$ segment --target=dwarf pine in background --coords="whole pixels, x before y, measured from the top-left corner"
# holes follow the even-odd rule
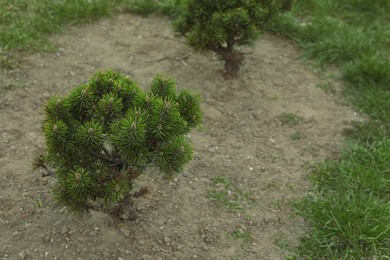
[[[96,72],[90,81],[73,89],[68,96],[51,98],[44,107],[44,115],[43,130],[46,141],[46,150],[35,160],[35,166],[43,169],[58,179],[53,191],[57,202],[68,207],[71,211],[82,212],[99,205],[100,209],[106,209],[119,204],[129,195],[134,179],[142,173],[147,166],[156,167],[158,171],[168,176],[182,171],[184,166],[192,160],[193,148],[186,134],[193,128],[201,124],[202,114],[200,107],[200,96],[189,90],[183,90],[177,94],[174,80],[160,76],[154,77],[149,91],[144,91],[130,78],[112,71]]]
[[[260,36],[266,23],[270,18],[272,13],[279,9],[282,1],[276,0],[188,0],[186,8],[184,12],[173,25],[177,31],[186,37],[189,45],[199,52],[214,51],[225,63],[225,77],[236,77],[240,67],[244,60],[244,53],[236,48],[239,46],[244,46],[253,44],[256,39]]]

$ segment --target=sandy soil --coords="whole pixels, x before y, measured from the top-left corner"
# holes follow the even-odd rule
[[[125,14],[81,27],[71,27],[64,35],[52,38],[59,47],[58,52],[28,55],[20,69],[0,72],[0,259],[225,259],[284,259],[305,229],[305,222],[293,214],[288,203],[308,192],[307,166],[326,157],[336,158],[341,146],[341,133],[351,120],[358,120],[358,115],[344,105],[337,96],[324,91],[316,86],[324,81],[312,68],[298,59],[300,53],[291,44],[280,38],[267,34],[251,49],[239,79],[225,82],[220,72],[224,65],[212,55],[205,56],[193,53],[182,38],[175,37],[168,20],[160,17],[143,17]],[[137,188],[147,185],[149,193],[133,201],[138,217],[135,221],[121,223],[102,213],[94,212],[82,218],[77,218],[65,209],[54,204],[50,191],[55,179],[41,178],[41,172],[32,170],[31,163],[35,155],[45,144],[40,129],[42,118],[41,107],[50,96],[66,94],[73,87],[88,80],[96,70],[109,68],[118,70],[132,77],[143,87],[147,88],[155,74],[160,73],[173,76],[177,80],[178,88],[189,87],[198,90],[203,97],[204,129],[193,131],[191,136],[196,152],[195,157],[184,173],[168,181],[152,172],[143,175],[136,184]],[[285,113],[292,113],[300,117],[296,122]]]

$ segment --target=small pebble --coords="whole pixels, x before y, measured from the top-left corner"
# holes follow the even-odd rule
[[[61,235],[64,235],[68,233],[69,229],[65,226],[64,226],[61,231]]]
[[[23,260],[26,256],[26,254],[23,250],[20,254],[19,252],[19,258],[20,256]]]
[[[98,233],[95,229],[93,232],[92,230],[89,234],[89,236],[94,237],[95,237],[99,234]]]
[[[130,237],[130,231],[129,230],[125,228],[121,228],[120,231],[126,238]]]

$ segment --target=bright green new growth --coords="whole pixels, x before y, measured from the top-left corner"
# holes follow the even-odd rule
[[[129,78],[112,71],[97,72],[89,83],[81,85],[72,90],[69,95],[61,98],[54,97],[48,101],[44,108],[45,119],[43,125],[43,130],[46,141],[46,150],[36,161],[35,166],[43,168],[58,179],[54,191],[54,195],[58,202],[66,206],[73,211],[82,212],[101,204],[106,208],[120,204],[130,193],[134,179],[147,167],[155,167],[162,173],[169,176],[183,170],[184,165],[192,159],[193,149],[186,135],[191,129],[199,125],[202,120],[202,114],[200,108],[200,96],[195,94],[188,90],[184,90],[177,94],[174,80],[158,76],[153,79],[150,91],[145,92],[138,87],[136,83]]]
[[[175,24],[176,30],[187,37],[188,44],[196,50],[200,52],[213,51],[225,62],[225,75],[228,77],[236,77],[240,66],[244,60],[244,54],[235,48],[239,46],[251,45],[261,34],[266,22],[279,1],[269,0],[189,0],[185,11]]]

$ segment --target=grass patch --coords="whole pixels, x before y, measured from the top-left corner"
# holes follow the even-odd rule
[[[390,61],[386,59],[376,56],[368,56],[358,59],[346,64],[343,71],[344,79],[351,85],[355,88],[363,88],[363,89],[368,87],[372,88],[376,88],[379,90],[383,90],[390,91]]]
[[[286,239],[284,234],[282,233],[278,233],[275,238],[274,240],[274,244],[280,249],[283,251],[287,252],[287,253],[291,252],[293,248],[289,241]]]
[[[390,121],[390,91],[380,90],[376,90],[371,87],[372,86],[361,89],[357,89],[352,86],[348,86],[345,92],[348,96],[349,101],[363,113],[369,115],[372,119],[380,122],[385,125],[388,125]]]
[[[301,132],[296,132],[292,134],[288,137],[293,141],[298,141],[303,139],[306,138],[306,135]]]
[[[335,86],[332,83],[328,82],[324,82],[322,83],[316,85],[316,86],[321,89],[326,93],[331,94],[335,94],[336,92]]]
[[[348,145],[338,161],[328,160],[316,165],[312,176],[314,185],[312,194],[297,202],[294,206],[298,213],[305,217],[311,229],[302,239],[300,245],[291,259],[384,259],[390,255],[390,131],[390,48],[390,1],[382,0],[365,1],[361,0],[348,0],[344,1],[330,0],[303,0],[297,1],[291,12],[282,14],[274,18],[268,27],[271,31],[289,37],[304,49],[303,57],[317,60],[322,65],[335,65],[341,70],[345,85],[343,92],[348,102],[361,112],[369,116],[372,120],[362,123],[356,122],[351,129],[346,130]],[[324,85],[320,88],[328,89],[328,85]]]
[[[305,49],[305,57],[307,58],[316,59],[323,63],[327,62],[339,64],[368,55],[372,55],[375,53],[375,49],[373,48],[372,39],[365,36],[361,30],[352,27],[337,20],[330,18],[317,18],[312,23],[306,26],[304,37],[308,38],[303,45]]]
[[[11,55],[3,53],[0,52],[0,68],[11,69],[12,69],[16,68],[18,63],[16,59]]]
[[[171,17],[176,17],[181,12],[186,0],[119,0],[120,4],[124,10],[130,12],[139,14],[146,15],[153,13],[158,13],[170,16]]]
[[[253,194],[248,190],[243,190],[234,185],[228,178],[221,176],[217,176],[212,179],[212,189],[209,191],[208,196],[210,198],[219,206],[227,209],[232,212],[245,212],[245,208],[253,204],[254,202]]]
[[[238,228],[237,227],[230,235],[231,237],[235,239],[242,239],[242,241],[246,244],[248,244],[253,241],[253,237],[252,232],[246,229]]]
[[[344,130],[344,134],[347,138],[353,142],[364,144],[368,147],[372,146],[374,144],[379,140],[386,136],[390,136],[390,128],[388,125],[384,124],[376,120],[372,120],[367,122],[353,122],[352,127]]]
[[[316,17],[304,22],[295,17],[290,14],[282,14],[270,24],[269,29],[275,33],[281,34],[291,38],[296,41],[305,51],[303,57],[306,59],[315,59],[322,65],[326,63],[342,64],[351,60],[363,57],[367,55],[374,55],[376,52],[375,45],[372,37],[367,37],[365,33],[360,28],[356,28],[331,17],[323,16]]]
[[[360,124],[355,130],[354,134],[361,138],[365,135],[367,136],[359,141],[365,142],[354,142],[342,155],[339,161],[326,161],[317,165],[312,178],[316,188],[313,195],[308,196],[294,205],[296,211],[307,219],[311,231],[301,239],[301,243],[296,254],[297,258],[306,257],[310,259],[359,259],[376,258],[381,259],[390,254],[390,196],[390,139],[382,136],[382,132],[377,130],[369,139],[367,134],[374,132],[365,124]],[[382,137],[382,142],[377,140]]]
[[[338,192],[332,196],[324,196],[318,193],[317,196],[309,197],[302,201],[297,209],[309,222],[310,228],[309,236],[302,238],[300,247],[298,249],[298,255],[310,259],[382,259],[390,254],[389,248],[390,244],[389,237],[389,219],[388,214],[383,214],[390,211],[390,204],[382,201],[374,197],[348,192],[344,194]],[[306,206],[309,210],[302,208]]]
[[[283,112],[277,117],[282,125],[294,126],[299,124],[304,121],[304,118],[301,117],[293,113],[287,113]]]
[[[5,81],[3,86],[1,88],[0,86],[0,91],[3,87],[4,90],[12,90],[20,88],[25,88],[26,86],[23,82],[18,79],[10,79],[12,80]]]
[[[342,155],[340,161],[327,161],[317,166],[317,172],[314,181],[317,185],[321,185],[321,192],[332,193],[335,191],[341,191],[346,187],[352,192],[362,195],[375,196],[385,201],[390,199],[390,139],[386,138],[381,141],[376,140],[369,145],[358,143],[352,143],[346,151]],[[385,223],[390,226],[390,222]]]

